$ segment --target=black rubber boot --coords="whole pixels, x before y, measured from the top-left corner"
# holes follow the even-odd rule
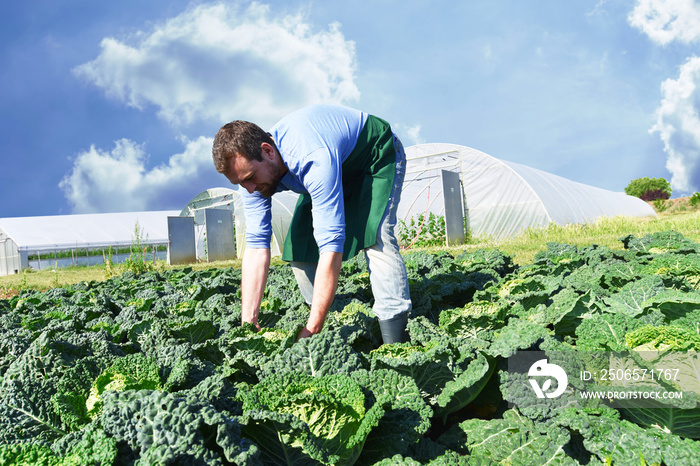
[[[406,342],[408,339],[406,329],[408,318],[408,314],[406,311],[387,320],[379,320],[379,322],[382,338],[384,344],[399,343]]]

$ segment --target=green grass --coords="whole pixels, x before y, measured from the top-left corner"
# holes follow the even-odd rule
[[[503,242],[503,251],[515,256],[515,261],[520,264],[532,262],[535,252],[545,250],[547,242],[555,242],[573,244],[580,246],[595,244],[607,246],[612,249],[623,249],[623,244],[619,239],[630,234],[639,237],[656,232],[672,230],[678,231],[691,240],[700,242],[700,213],[696,213],[680,214],[653,218],[617,217],[599,219],[596,223],[581,225],[551,225],[544,229],[529,229],[511,240]]]
[[[559,225],[553,223],[545,228],[532,228],[524,230],[514,238],[500,241],[494,241],[487,238],[476,238],[471,244],[457,248],[437,247],[428,250],[479,249],[498,249],[513,256],[516,263],[521,265],[531,263],[537,251],[545,251],[547,242],[554,242],[572,244],[583,246],[594,244],[607,246],[612,249],[622,249],[623,245],[619,239],[629,234],[640,237],[650,233],[671,230],[677,231],[693,241],[700,242],[700,212],[692,212],[669,215],[662,214],[655,218],[622,217],[622,216],[602,218],[594,223]]]
[[[700,212],[661,213],[657,218],[620,217],[602,218],[595,223],[581,225],[573,224],[563,226],[552,224],[545,228],[529,228],[510,240],[494,241],[484,238],[477,238],[470,244],[452,248],[444,247],[425,248],[429,251],[440,251],[459,252],[463,250],[486,249],[498,249],[513,256],[516,263],[522,265],[532,262],[536,252],[545,250],[548,242],[568,243],[583,246],[594,244],[603,245],[615,250],[624,248],[619,239],[629,234],[640,236],[660,231],[675,230],[694,241],[700,242]],[[50,270],[27,272],[20,274],[0,277],[0,298],[11,296],[21,289],[30,289],[43,290],[54,287],[65,286],[82,281],[103,280],[110,277],[103,265],[87,267],[73,267]],[[240,267],[241,260],[191,264],[187,267],[198,269],[205,269],[215,267]],[[171,267],[159,260],[156,264],[157,271],[180,267]],[[114,273],[118,274],[124,271],[117,265]],[[277,258],[273,258],[273,265],[283,263]]]

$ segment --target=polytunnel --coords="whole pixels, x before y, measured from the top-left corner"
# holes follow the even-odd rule
[[[446,170],[460,174],[463,192],[464,210],[467,216],[467,222],[473,236],[490,237],[496,240],[514,236],[522,230],[531,227],[545,227],[552,222],[559,224],[591,222],[602,216],[656,216],[654,209],[639,198],[576,182],[553,174],[512,162],[500,160],[472,148],[453,144],[431,143],[406,147],[407,167],[401,201],[398,207],[398,218],[406,223],[422,214],[445,215],[440,172]]]
[[[119,249],[128,249],[134,244],[137,227],[139,231],[141,245],[157,248],[165,248],[168,242],[167,229],[167,215],[176,215],[177,211],[157,211],[153,212],[130,212],[0,218],[0,276],[19,273],[28,268],[39,269],[77,265],[93,265],[103,262],[104,258],[114,252],[112,259],[116,264],[130,254],[118,254]]]

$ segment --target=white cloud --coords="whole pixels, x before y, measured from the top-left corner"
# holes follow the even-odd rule
[[[654,41],[662,45],[666,45],[675,40],[686,43],[694,42],[700,40],[700,4],[695,0],[637,0],[635,7],[628,17],[630,24],[645,33]]]
[[[360,97],[354,81],[356,62],[354,43],[345,39],[338,24],[332,24],[325,30],[315,30],[300,14],[274,17],[267,6],[254,2],[246,9],[226,3],[198,5],[150,31],[136,33],[129,41],[106,37],[101,44],[101,53],[96,59],[75,68],[74,73],[106,91],[108,95],[142,110],[148,105],[156,105],[160,117],[176,125],[183,125],[202,120],[212,120],[223,123],[239,118],[252,120],[264,127],[271,125],[281,116],[304,105],[317,102],[347,103]]]
[[[274,16],[267,6],[257,3],[246,6],[222,2],[201,4],[146,31],[140,31],[127,38],[106,38],[102,40],[100,54],[93,60],[74,68],[75,74],[101,89],[109,96],[132,107],[144,110],[154,107],[160,118],[180,127],[200,122],[223,124],[233,119],[249,119],[267,128],[282,116],[300,107],[315,102],[348,103],[360,97],[354,81],[356,62],[354,43],[345,39],[338,24],[332,24],[324,30],[317,30],[300,15]],[[111,151],[93,147],[77,155],[72,170],[61,180],[60,187],[76,212],[132,211],[182,207],[192,196],[225,180],[214,170],[211,159],[211,138],[201,137],[195,140],[185,141],[185,152],[172,156],[166,165],[150,168],[144,147],[128,139],[118,140]]]
[[[65,176],[59,185],[76,213],[157,210],[169,205],[174,209],[183,207],[185,202],[201,191],[192,187],[200,185],[207,187],[201,180],[214,172],[211,157],[212,138],[201,137],[191,141],[184,141],[185,149],[183,153],[172,156],[167,164],[148,170],[146,166],[148,157],[143,147],[127,139],[116,141],[113,151],[103,151],[93,146],[87,151],[81,153],[76,157],[72,171]]]
[[[671,184],[674,189],[687,193],[700,190],[700,58],[694,56],[681,66],[678,80],[668,79],[663,82],[661,87],[663,95],[662,102],[656,113],[657,122],[651,130],[659,132],[668,156],[666,167],[672,174]]]
[[[421,125],[415,125],[410,127],[406,127],[399,124],[397,127],[398,133],[404,146],[407,147],[411,145],[423,144],[425,142],[424,138],[420,135],[421,129]]]

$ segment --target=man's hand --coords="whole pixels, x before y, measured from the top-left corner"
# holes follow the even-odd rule
[[[248,322],[254,324],[259,331],[258,315],[268,275],[271,254],[269,249],[252,249],[245,249],[242,265],[241,292],[241,318],[242,322]]]
[[[297,342],[302,339],[310,337],[315,334],[311,332],[307,327],[303,327],[300,331],[297,337]]]
[[[249,322],[251,323],[256,327],[257,331],[259,331],[261,330],[261,326],[258,324],[257,320],[257,318],[255,322]],[[248,322],[250,321],[243,320],[242,318],[242,322]]]

